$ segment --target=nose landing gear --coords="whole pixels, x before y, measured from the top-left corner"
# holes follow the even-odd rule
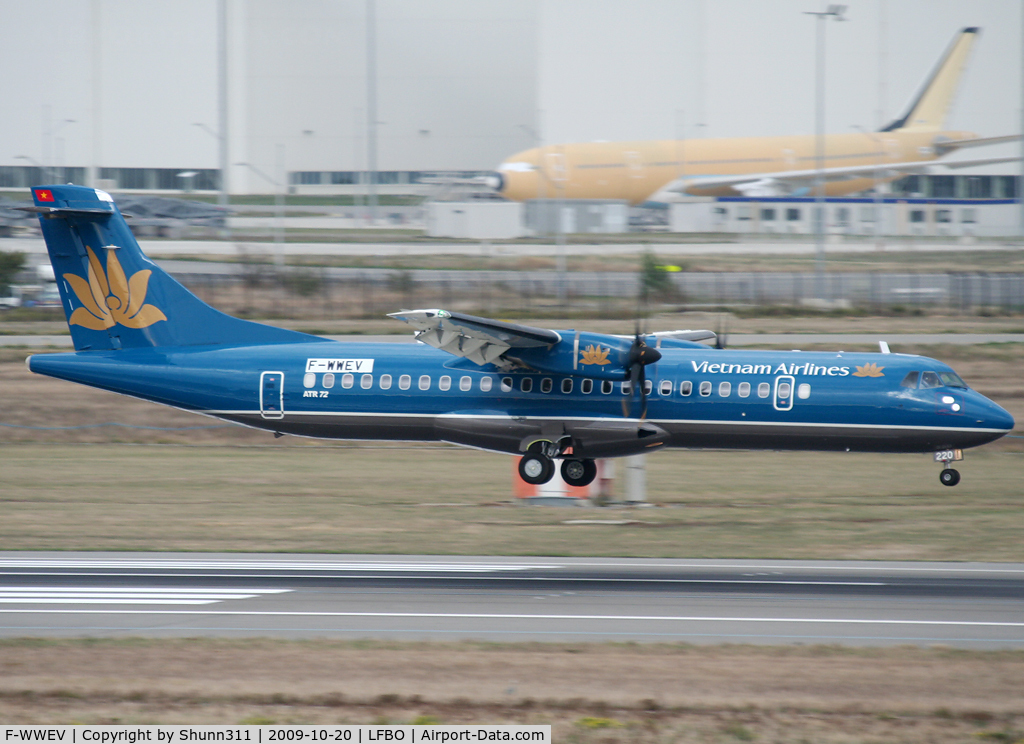
[[[945,486],[954,487],[960,482],[961,478],[960,473],[955,469],[949,467],[949,463],[963,460],[963,453],[961,449],[950,449],[939,451],[934,453],[934,461],[943,463],[943,469],[940,474],[940,482]]]

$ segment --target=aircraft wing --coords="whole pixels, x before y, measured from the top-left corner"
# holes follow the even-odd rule
[[[554,331],[437,309],[391,312],[389,316],[407,323],[416,329],[415,335],[417,339],[434,347],[483,365],[496,362],[510,348],[524,349],[542,347],[551,348],[562,340],[561,335]]]
[[[813,187],[819,172],[816,168],[798,170],[728,175],[691,176],[679,178],[662,188],[659,193],[650,198],[655,201],[663,200],[658,197],[681,195],[700,195],[704,191],[728,186],[743,197],[768,196],[806,195]],[[960,168],[1017,161],[1018,157],[1003,158],[989,158],[948,162],[922,161],[834,167],[824,169],[820,172],[825,182],[831,182],[864,178],[890,179],[910,174],[927,172],[930,168],[938,165],[950,168]]]

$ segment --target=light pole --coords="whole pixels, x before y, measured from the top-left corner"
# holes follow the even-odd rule
[[[237,162],[235,166],[248,168],[262,178],[272,184],[275,188],[275,264],[284,265],[284,226],[283,191],[285,187],[278,179],[273,178],[257,167],[247,162]],[[281,170],[283,162],[283,144],[278,144],[277,170]]]
[[[228,178],[228,169],[225,161],[227,154],[227,144],[224,132],[218,133],[203,122],[196,122],[192,125],[198,127],[212,136],[218,141],[220,164],[220,189],[218,195],[218,205],[224,210],[225,224],[221,238],[230,238],[230,230],[227,226],[227,222],[229,207]]]
[[[847,6],[839,4],[829,4],[825,11],[809,11],[803,13],[815,16],[817,21],[816,47],[816,172],[814,184],[815,200],[815,213],[814,218],[816,241],[816,288],[819,299],[824,299],[824,275],[825,253],[824,243],[825,211],[825,180],[824,176],[825,148],[824,122],[825,112],[825,21],[830,17],[841,22]]]
[[[377,189],[377,96],[375,0],[366,0],[366,48],[367,60],[366,64],[367,120],[367,164],[369,173],[368,200],[371,225],[376,225],[378,200]]]

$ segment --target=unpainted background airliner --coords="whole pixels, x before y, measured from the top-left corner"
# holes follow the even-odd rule
[[[814,196],[818,174],[817,138],[813,135],[796,136],[558,144],[524,151],[505,160],[485,182],[506,198],[520,201],[540,198],[626,200],[632,203],[670,202],[682,196]],[[902,117],[875,133],[828,134],[824,138],[823,179],[825,196],[839,196],[865,190],[880,182],[891,181],[908,174],[921,173],[944,156],[961,149],[1016,140],[1018,135],[981,138],[972,132],[944,130],[945,122],[970,52],[980,32],[978,28],[966,28],[959,32]],[[963,167],[1008,162],[1017,158],[987,158],[944,163],[948,167]]]
[[[73,185],[33,187],[34,206],[25,208],[38,214],[76,351],[35,355],[26,360],[31,371],[281,434],[346,439],[443,441],[520,456],[519,472],[528,483],[546,483],[560,460],[562,477],[572,485],[587,485],[596,475],[595,459],[644,453],[667,447],[902,452],[931,452],[942,465],[941,483],[955,486],[961,475],[948,464],[962,458],[962,449],[994,441],[1014,428],[1009,412],[968,387],[946,363],[904,354],[725,350],[699,343],[715,339],[711,331],[682,331],[626,336],[531,327],[435,309],[392,313],[413,327],[420,344],[345,343],[228,316],[205,304],[143,254],[112,198],[104,191]]]

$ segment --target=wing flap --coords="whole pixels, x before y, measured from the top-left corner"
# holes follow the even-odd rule
[[[416,329],[416,339],[429,345],[457,356],[466,358],[481,366],[500,362],[502,355],[510,349],[551,348],[562,340],[560,334],[551,330],[526,326],[437,309],[422,309],[392,313],[388,316],[407,323]]]

